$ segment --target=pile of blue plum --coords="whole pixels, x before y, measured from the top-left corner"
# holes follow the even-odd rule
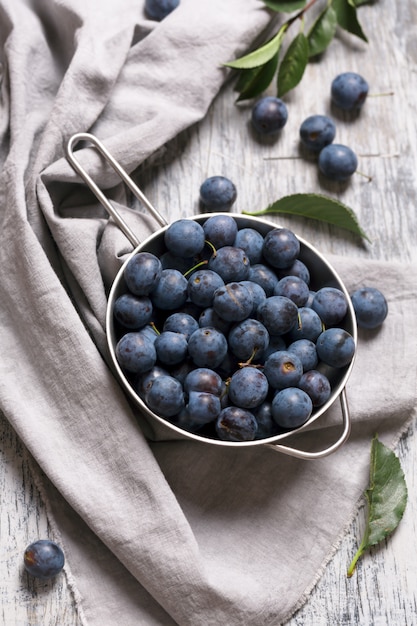
[[[301,426],[308,421],[315,409],[324,405],[332,394],[332,373],[345,371],[354,357],[355,339],[345,328],[349,301],[339,287],[322,285],[313,289],[310,268],[300,259],[300,242],[292,230],[273,226],[263,235],[254,227],[240,225],[232,214],[216,213],[200,219],[179,219],[162,231],[163,251],[157,254],[142,249],[130,257],[122,271],[126,290],[114,299],[113,314],[116,334],[115,345],[116,359],[133,389],[151,411],[183,430],[214,439],[237,442],[265,439]]]

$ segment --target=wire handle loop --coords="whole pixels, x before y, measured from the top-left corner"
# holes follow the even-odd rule
[[[136,248],[140,243],[133,231],[90,176],[81,165],[74,155],[74,145],[80,141],[90,141],[129,188],[137,199],[142,203],[161,226],[167,225],[167,221],[154,207],[128,174],[107,150],[100,140],[90,133],[77,133],[70,138],[66,146],[66,155],[68,160],[74,169],[82,178],[130,242]]]

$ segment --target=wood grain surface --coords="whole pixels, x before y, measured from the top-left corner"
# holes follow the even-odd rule
[[[198,212],[198,189],[207,176],[222,174],[232,179],[239,190],[235,211],[256,211],[287,194],[314,192],[332,195],[351,207],[371,240],[371,244],[359,244],[355,236],[336,228],[301,219],[283,217],[280,221],[314,244],[324,253],[407,262],[416,259],[415,243],[417,232],[417,97],[416,81],[417,59],[417,5],[411,0],[380,0],[359,10],[360,21],[369,38],[369,45],[342,32],[318,61],[310,63],[301,84],[285,98],[289,112],[288,124],[278,138],[261,142],[252,134],[249,122],[251,103],[236,105],[232,85],[228,84],[213,104],[203,121],[183,133],[139,168],[135,178],[156,207],[170,220]],[[415,551],[417,508],[416,485],[417,446],[415,428],[413,424],[400,439],[397,450],[408,483],[409,499],[405,515],[398,529],[386,542],[371,551],[360,561],[357,571],[350,580],[346,575],[347,567],[356,550],[364,524],[364,507],[360,510],[330,561],[323,565],[323,571],[306,604],[287,622],[287,626],[412,626],[417,624],[417,562]],[[40,582],[29,578],[22,570],[22,555],[27,544],[39,537],[54,537],[31,468],[30,457],[3,416],[0,420],[0,486],[1,492],[0,527],[0,623],[6,626],[78,626],[80,622],[71,590],[63,574],[51,582]],[[350,145],[359,155],[359,169],[373,180],[356,174],[346,186],[327,182],[318,176],[316,162],[302,153],[299,148],[298,129],[304,118],[313,113],[332,114],[337,126],[337,142]],[[329,93],[331,80],[337,73],[348,70],[360,72],[369,82],[371,95],[359,116],[338,113],[330,108]]]

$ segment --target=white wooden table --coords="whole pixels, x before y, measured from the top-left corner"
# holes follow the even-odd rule
[[[250,104],[235,105],[231,86],[226,86],[202,122],[184,133],[141,168],[138,174],[139,184],[155,205],[170,219],[198,212],[198,188],[208,175],[221,174],[233,179],[238,189],[236,211],[261,209],[282,196],[298,192],[321,192],[338,198],[355,210],[362,226],[373,240],[372,245],[361,247],[354,236],[336,229],[299,219],[283,217],[281,222],[315,244],[321,251],[367,258],[407,261],[416,259],[415,242],[417,231],[417,88],[417,24],[415,3],[411,0],[380,0],[373,5],[361,8],[359,16],[370,41],[369,46],[341,33],[320,61],[310,64],[300,86],[285,98],[289,111],[289,120],[279,139],[260,143],[252,134],[249,126]],[[311,594],[309,601],[288,621],[288,626],[389,626],[409,626],[417,624],[417,561],[415,554],[417,507],[416,484],[417,444],[415,429],[413,425],[399,443],[398,451],[409,489],[409,499],[404,518],[392,537],[361,560],[356,573],[350,580],[346,576],[346,569],[357,547],[364,521],[364,510],[360,511]],[[5,419],[0,418],[0,487],[2,496],[0,512],[0,624],[7,626],[79,626],[77,610],[65,577],[61,576],[52,582],[31,581],[22,571],[21,563],[24,547],[35,538],[53,536],[43,502],[33,480],[29,457]],[[315,161],[299,158],[298,129],[303,119],[313,113],[333,114],[337,125],[337,141],[351,146],[359,156],[359,169],[373,177],[371,182],[356,174],[345,187],[318,179]],[[372,93],[393,92],[391,96],[370,97],[359,117],[355,119],[331,111],[329,100],[330,82],[335,75],[346,70],[359,71],[370,83]]]

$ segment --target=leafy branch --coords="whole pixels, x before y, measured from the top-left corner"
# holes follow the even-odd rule
[[[317,17],[305,32],[305,14],[321,0],[263,0],[265,5],[276,13],[293,13],[268,41],[244,56],[223,64],[238,71],[239,75],[234,89],[239,93],[238,101],[246,100],[257,96],[267,89],[276,75],[277,95],[280,97],[294,88],[300,83],[309,60],[324,52],[333,40],[338,27],[368,43],[367,38],[358,19],[357,12],[358,7],[373,0],[325,0]],[[298,21],[300,22],[300,29],[290,42],[282,59],[280,57],[281,47],[292,25]]]

